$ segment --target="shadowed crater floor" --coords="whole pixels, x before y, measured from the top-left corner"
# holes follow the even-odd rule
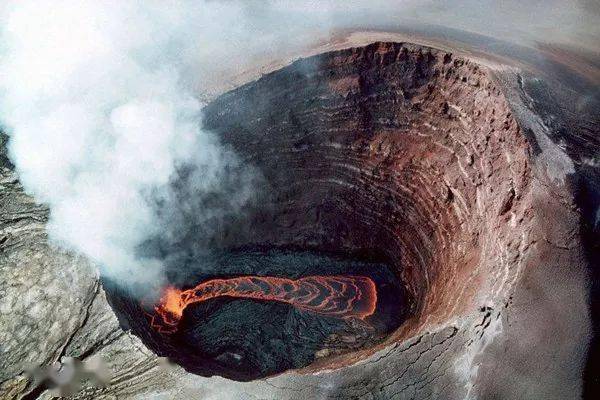
[[[375,310],[365,317],[336,315],[336,310],[359,305],[361,299],[338,297],[329,303],[320,292],[311,303],[328,305],[330,311],[317,312],[275,300],[236,298],[226,294],[186,306],[175,330],[161,333],[156,329],[149,328],[148,321],[155,317],[155,324],[159,326],[160,317],[149,307],[153,302],[144,305],[110,282],[104,282],[113,294],[113,303],[120,311],[137,317],[128,322],[135,333],[142,332],[150,348],[196,374],[217,374],[239,380],[250,380],[309,365],[316,359],[373,346],[398,327],[407,316],[408,306],[403,287],[384,262],[363,261],[357,256],[350,258],[339,255],[287,249],[254,249],[244,248],[195,257],[184,265],[185,275],[179,270],[168,272],[170,282],[175,287],[187,289],[195,284],[221,279],[226,282],[248,276],[300,280],[307,277],[350,279],[358,277],[372,281],[376,290]],[[333,289],[342,288],[334,279]],[[353,290],[348,289],[348,296],[357,295]]]

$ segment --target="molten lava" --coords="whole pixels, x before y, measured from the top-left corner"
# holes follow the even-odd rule
[[[204,282],[191,289],[182,290],[172,287],[166,287],[155,309],[156,314],[152,319],[152,327],[162,333],[172,333],[176,331],[185,309],[188,305],[224,296],[230,297],[282,302],[303,310],[339,318],[357,318],[363,320],[374,313],[377,302],[377,292],[375,284],[370,278],[361,276],[312,276],[301,278],[296,280],[276,277],[247,276],[227,279],[215,279]]]

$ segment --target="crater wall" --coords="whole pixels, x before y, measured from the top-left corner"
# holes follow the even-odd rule
[[[242,223],[224,231],[217,243],[248,243],[272,246],[286,245],[349,252],[365,252],[383,255],[392,262],[396,274],[406,284],[411,300],[411,319],[388,340],[396,341],[456,317],[478,305],[492,303],[504,295],[520,270],[522,247],[526,245],[531,219],[529,148],[505,98],[487,68],[445,52],[408,44],[379,42],[368,46],[328,53],[300,61],[217,98],[205,110],[205,126],[219,133],[246,161],[258,167],[264,175],[265,186],[259,189],[269,198]]]

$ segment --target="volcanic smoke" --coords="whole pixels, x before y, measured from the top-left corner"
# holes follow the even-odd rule
[[[151,322],[152,327],[161,333],[172,333],[176,332],[184,310],[188,305],[209,300],[218,297],[228,297],[283,302],[302,310],[339,318],[357,318],[363,320],[374,313],[377,302],[377,291],[374,282],[369,278],[361,276],[310,276],[294,280],[280,277],[246,276],[227,279],[215,279],[204,282],[191,289],[181,290],[171,286],[165,289],[158,303],[154,308],[156,313]]]

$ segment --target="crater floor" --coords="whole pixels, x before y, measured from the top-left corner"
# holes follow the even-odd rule
[[[410,308],[402,285],[384,262],[360,261],[358,256],[352,257],[289,249],[243,249],[215,252],[208,256],[194,256],[186,263],[168,272],[171,284],[177,287],[192,287],[197,283],[213,279],[245,276],[284,277],[291,279],[314,276],[358,276],[370,279],[374,282],[377,292],[375,312],[364,319],[352,318],[347,319],[306,311],[281,302],[223,297],[192,304],[185,309],[179,327],[175,332],[161,334],[151,327],[150,310],[145,310],[138,298],[128,296],[119,286],[109,282],[104,282],[117,314],[126,319],[133,332],[158,354],[169,358],[191,372],[209,376],[216,374],[238,380],[249,380],[307,366],[317,359],[370,347],[382,341],[386,335],[394,331],[409,314]]]

